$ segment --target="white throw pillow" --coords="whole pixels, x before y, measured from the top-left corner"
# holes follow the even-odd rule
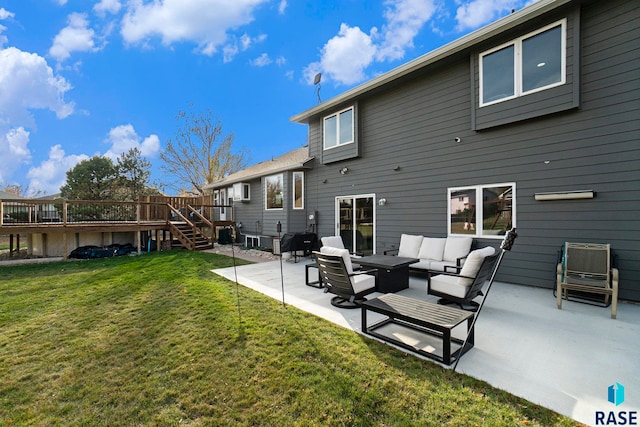
[[[320,252],[325,254],[342,256],[348,274],[353,274],[353,268],[349,252],[347,249],[341,249],[329,246],[321,246]]]
[[[438,261],[442,261],[446,242],[446,238],[434,238],[424,237],[423,241],[418,254],[418,258],[422,259]]]
[[[345,249],[344,244],[341,237],[339,236],[327,236],[321,238],[322,245],[341,249]]]
[[[495,253],[495,249],[490,246],[484,248],[475,250],[470,253],[467,258],[460,272],[460,276],[475,277],[478,272],[485,257],[493,255]],[[473,279],[462,277],[458,277],[458,285],[469,286],[473,283]]]
[[[400,244],[398,252],[398,257],[418,258],[418,254],[423,240],[423,235],[414,235],[402,234],[401,237]]]
[[[444,250],[443,261],[451,261],[455,262],[459,258],[463,257],[469,254],[472,242],[472,237],[447,237],[445,246]]]

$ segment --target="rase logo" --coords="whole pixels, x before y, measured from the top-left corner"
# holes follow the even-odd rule
[[[638,425],[637,418],[637,411],[596,411],[595,416],[595,425]],[[625,399],[625,387],[617,381],[616,383],[608,387],[608,401],[617,407],[623,403]]]
[[[617,382],[616,384],[608,387],[608,401],[618,406],[624,402],[624,395],[625,389],[623,385]]]

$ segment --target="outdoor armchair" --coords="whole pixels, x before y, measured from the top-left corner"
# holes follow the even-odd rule
[[[556,279],[557,283],[556,296],[558,309],[562,309],[562,299],[568,299],[570,290],[591,293],[602,294],[606,297],[604,302],[607,306],[611,299],[611,318],[615,319],[617,314],[618,284],[618,268],[611,268],[611,250],[609,244],[582,243],[575,243],[565,242],[562,262],[558,263],[556,270]]]
[[[359,307],[361,302],[365,300],[364,296],[376,291],[376,276],[377,270],[363,271],[354,272],[348,250],[344,249],[338,249],[331,247],[323,247],[320,252],[314,252],[316,263],[325,291],[336,295],[331,299],[331,304],[340,308],[355,308]]]
[[[339,249],[346,249],[343,241],[341,236],[326,236],[321,238],[322,247],[331,247]],[[350,256],[353,262],[355,258],[361,257],[361,254],[355,253],[350,253]],[[354,270],[359,270],[361,267],[358,263],[353,263],[352,265]]]
[[[485,281],[489,279],[499,255],[491,246],[475,250],[468,255],[467,259],[459,273],[447,271],[433,275],[433,271],[429,273],[427,279],[427,292],[429,294],[441,297],[438,303],[443,304],[457,304],[462,308],[466,308],[475,311],[479,305],[473,299],[482,295],[482,288]]]

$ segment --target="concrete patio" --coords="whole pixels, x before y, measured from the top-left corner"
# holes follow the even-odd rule
[[[558,412],[588,425],[596,425],[596,411],[635,411],[640,412],[640,353],[637,348],[640,335],[640,305],[619,301],[617,320],[610,319],[610,309],[576,302],[564,301],[562,310],[558,310],[551,290],[495,282],[476,325],[475,346],[460,359],[457,371],[485,381],[494,386]],[[305,285],[305,264],[312,262],[306,257],[296,262],[282,261],[282,277],[280,261],[262,262],[238,267],[212,270],[217,274],[245,286],[278,300],[282,300],[282,283],[285,291],[284,302],[361,334],[361,310],[337,309],[330,304],[331,295]],[[398,293],[409,297],[435,301],[433,297],[426,294],[425,278],[411,277],[410,288]],[[625,386],[625,401],[619,407],[607,401],[608,387],[617,382]],[[429,344],[418,335],[403,338],[421,347]],[[371,312],[368,316],[370,323],[382,317]],[[311,269],[311,277],[316,277],[316,270]],[[381,295],[373,293],[370,298]]]

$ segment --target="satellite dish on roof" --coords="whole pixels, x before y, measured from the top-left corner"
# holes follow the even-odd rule
[[[322,73],[317,73],[314,78],[314,82],[313,84],[317,86],[317,90],[318,104],[321,103],[320,91],[321,87],[320,83],[321,81]]]

